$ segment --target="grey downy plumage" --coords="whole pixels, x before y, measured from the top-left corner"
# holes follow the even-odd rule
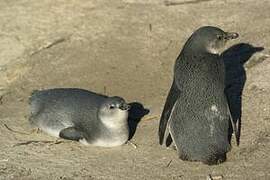
[[[228,40],[237,38],[239,34],[226,32],[216,27],[208,26],[200,28],[194,32],[185,44],[175,63],[173,81],[161,116],[159,128],[159,142],[168,146],[172,140],[175,145],[179,156],[182,160],[197,161],[201,161],[207,164],[215,164],[220,163],[226,160],[226,154],[230,149],[230,143],[228,139],[229,128],[231,121],[230,112],[224,90],[225,71],[224,64],[220,55]]]
[[[127,122],[129,106],[122,97],[109,97],[81,89],[63,88],[59,88],[57,89],[51,89],[38,91],[34,91],[29,99],[31,115],[29,119],[32,125],[55,137],[59,137],[71,140],[75,140],[87,145],[103,146],[108,147],[117,146],[125,143],[128,139],[129,135],[128,122]]]

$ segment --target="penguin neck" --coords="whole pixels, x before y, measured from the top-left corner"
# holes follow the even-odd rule
[[[123,128],[126,128],[128,125],[127,118],[128,120],[128,113],[127,111],[123,111],[121,110],[113,116],[105,116],[99,115],[99,118],[102,123],[107,129],[112,130],[119,130]]]
[[[208,48],[198,48],[194,49],[188,48],[186,49],[182,52],[181,52],[180,56],[182,56],[190,60],[195,59],[193,60],[201,59],[205,57],[210,57],[208,56],[216,57],[220,57],[220,55],[207,49]]]
[[[194,40],[189,39],[187,43],[185,44],[181,53],[182,54],[189,57],[194,55],[197,56],[203,56],[207,55],[218,56],[220,55],[220,52],[216,49],[209,45],[209,46],[204,45],[206,44],[200,43],[194,43]]]

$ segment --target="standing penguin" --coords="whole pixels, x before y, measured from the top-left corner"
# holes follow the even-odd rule
[[[87,145],[110,147],[121,145],[127,142],[129,137],[128,118],[128,111],[130,107],[123,98],[115,96],[113,97],[109,97],[97,94],[83,89],[58,88],[56,89],[52,89],[37,91],[33,92],[30,98],[30,107],[31,115],[29,119],[30,123],[36,127],[53,136],[71,140],[75,140]]]
[[[161,145],[165,143],[167,147],[173,141],[176,147],[179,156],[182,160],[199,161],[210,165],[220,163],[226,161],[226,154],[230,149],[230,143],[228,139],[231,120],[230,112],[224,91],[225,87],[225,68],[220,54],[224,49],[227,41],[238,37],[238,33],[232,33],[226,32],[216,27],[208,26],[204,26],[195,31],[187,41],[184,46],[180,54],[176,60],[174,68],[174,78],[161,116],[159,128],[159,141]],[[235,125],[232,124],[233,130]]]

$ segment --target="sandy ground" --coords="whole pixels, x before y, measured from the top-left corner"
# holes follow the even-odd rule
[[[222,175],[224,179],[270,179],[270,105],[270,85],[269,81],[270,69],[270,0],[255,1],[249,0],[178,0],[173,1],[151,0],[117,0],[113,1],[99,0],[69,0],[46,0],[42,1],[28,0],[0,0],[0,133],[0,179],[67,179],[102,179],[106,180],[115,179],[159,179],[163,180],[192,179],[206,179],[207,175],[217,176]],[[239,44],[240,50],[229,59],[234,60],[242,73],[241,77],[234,73],[235,68],[231,72],[238,82],[237,78],[244,79],[242,99],[242,128],[241,143],[239,147],[234,145],[226,163],[216,166],[209,166],[196,162],[184,162],[178,159],[175,150],[158,146],[157,131],[159,118],[172,78],[173,64],[185,41],[195,29],[204,25],[214,25],[228,31],[237,31],[241,37],[230,45]],[[110,148],[87,147],[75,142],[66,141],[56,144],[45,142],[56,140],[42,133],[28,135],[31,130],[27,120],[28,112],[27,98],[32,90],[55,87],[77,87],[111,95],[119,95],[131,102],[137,102],[141,104],[138,109],[142,113],[137,117],[132,117],[137,121],[141,120],[131,141],[137,145],[136,150],[132,145]],[[17,133],[10,130],[20,131],[26,134]],[[244,66],[242,61],[247,61]]]

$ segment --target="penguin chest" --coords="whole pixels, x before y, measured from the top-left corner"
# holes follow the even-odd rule
[[[99,139],[92,144],[96,146],[106,147],[110,147],[119,146],[125,144],[127,142],[128,138],[124,137],[113,137],[110,139]]]

